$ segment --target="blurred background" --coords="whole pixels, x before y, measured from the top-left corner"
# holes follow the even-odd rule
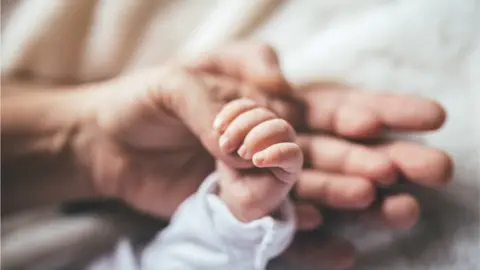
[[[407,138],[438,147],[451,154],[456,164],[452,185],[442,190],[434,191],[415,190],[407,186],[398,187],[419,194],[423,212],[421,222],[411,231],[369,230],[355,222],[348,225],[333,217],[322,230],[326,233],[343,237],[352,241],[359,255],[355,270],[395,269],[480,270],[479,196],[480,190],[480,88],[480,0],[451,1],[447,0],[265,0],[248,1],[180,0],[174,1],[88,0],[66,1],[62,0],[8,1],[1,0],[2,38],[2,78],[19,74],[47,82],[66,81],[73,83],[94,81],[144,67],[161,64],[176,58],[187,58],[234,40],[247,39],[266,41],[278,49],[282,67],[290,81],[299,83],[315,80],[336,80],[366,89],[414,93],[436,99],[446,108],[449,116],[444,128],[437,133],[412,135]],[[114,203],[100,201],[87,204],[74,203],[38,209],[2,218],[2,269],[79,269],[103,252],[107,252],[121,237],[132,238],[140,245],[163,224],[138,215]],[[302,262],[293,263],[279,260],[272,265],[272,269],[332,269],[327,266]],[[73,60],[82,50],[82,62]]]

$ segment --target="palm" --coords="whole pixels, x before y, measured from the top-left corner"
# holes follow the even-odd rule
[[[151,105],[152,101],[149,92],[141,89],[138,91],[132,90],[124,95],[116,95],[115,100],[111,100],[108,106],[104,106],[105,112],[100,115],[107,115],[99,121],[100,134],[106,134],[95,147],[96,152],[93,166],[94,180],[97,190],[104,194],[113,194],[121,198],[138,209],[157,216],[170,217],[178,205],[187,197],[197,189],[201,182],[214,168],[214,161],[197,138],[182,121],[162,109]]]
[[[189,195],[196,190],[200,183],[213,168],[214,164],[213,158],[209,155],[193,135],[185,136],[183,127],[169,129],[169,134],[150,134],[153,136],[157,135],[165,141],[177,142],[171,145],[158,145],[153,148],[140,147],[134,143],[128,141],[124,144],[112,139],[111,143],[112,148],[107,150],[107,155],[117,160],[102,161],[101,164],[119,164],[108,167],[110,179],[105,181],[110,183],[120,193],[120,197],[137,208],[158,216],[169,217],[180,203]],[[143,129],[137,129],[140,135]],[[161,120],[157,124],[162,125]]]

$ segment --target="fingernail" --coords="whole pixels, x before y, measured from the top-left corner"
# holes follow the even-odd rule
[[[237,153],[239,156],[245,159],[247,159],[247,149],[245,145],[243,145],[238,149]]]
[[[224,151],[229,152],[231,151],[228,138],[225,136],[221,136],[219,140],[219,144],[220,148]]]
[[[218,132],[223,132],[223,123],[221,118],[217,117],[217,119],[216,117],[213,124],[213,128]]]
[[[264,160],[264,158],[262,156],[258,155],[257,154],[254,158],[254,164],[257,166],[259,166],[263,164]]]

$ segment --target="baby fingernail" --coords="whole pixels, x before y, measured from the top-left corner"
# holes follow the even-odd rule
[[[225,136],[221,136],[219,140],[219,144],[220,148],[227,152],[231,151],[228,138]]]
[[[239,156],[245,159],[247,159],[247,147],[246,149],[245,145],[243,145],[238,149],[237,153]]]
[[[262,156],[258,155],[257,154],[254,158],[254,164],[257,166],[262,165],[264,161],[264,158]]]
[[[217,117],[214,121],[213,125],[214,129],[218,132],[222,132],[223,130],[223,123],[221,118]]]

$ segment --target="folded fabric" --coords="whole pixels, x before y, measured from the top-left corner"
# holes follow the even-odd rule
[[[120,242],[115,253],[109,258],[91,266],[90,270],[117,269],[124,270],[145,269],[149,270],[178,269],[186,270],[190,269],[221,270],[227,269],[236,270],[264,270],[268,262],[286,249],[292,240],[295,230],[295,215],[292,203],[287,199],[280,207],[281,220],[267,216],[248,223],[243,223],[239,221],[232,215],[227,207],[214,193],[217,187],[218,175],[214,172],[204,182],[196,193],[182,203],[172,219],[171,224],[161,232],[157,236],[143,251],[138,261],[130,245],[127,241]]]

